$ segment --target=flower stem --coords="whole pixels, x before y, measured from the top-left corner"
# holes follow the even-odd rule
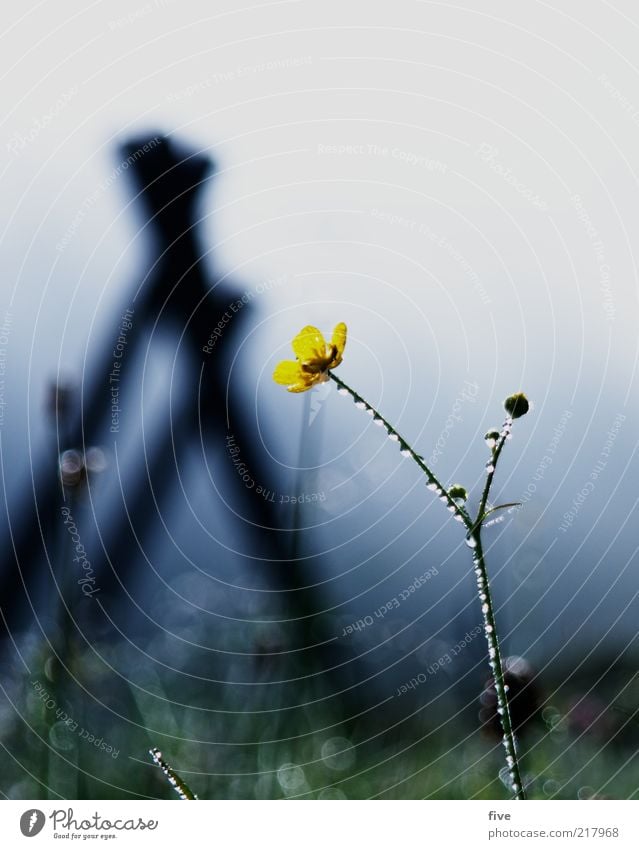
[[[178,795],[183,800],[198,800],[198,798],[189,787],[186,783],[173,769],[164,758],[162,753],[159,749],[154,747],[148,751],[154,761],[160,768],[170,784]]]
[[[447,502],[450,510],[461,519],[468,531],[467,542],[472,551],[486,639],[488,644],[489,662],[493,676],[497,702],[497,709],[503,733],[503,742],[508,770],[514,797],[518,800],[526,800],[526,794],[520,771],[514,732],[511,719],[492,598],[481,538],[481,530],[485,518],[497,508],[486,510],[498,460],[511,430],[513,421],[510,416],[506,419],[492,452],[492,458],[490,463],[476,518],[472,519],[466,510],[451,497],[424,461],[389,422],[359,394],[333,373],[329,372],[330,377],[344,394],[349,394],[357,406],[365,410],[384,427],[389,437],[397,442],[402,453],[411,457],[425,474],[438,495]],[[515,506],[508,504],[499,507]]]
[[[508,417],[505,421],[498,440],[495,446],[492,450],[492,455],[491,468],[487,476],[478,511],[474,526],[480,526],[486,515],[486,507],[489,495],[496,469],[497,463],[512,427],[512,418]]]
[[[447,505],[450,511],[460,518],[469,531],[475,526],[466,510],[455,501],[426,464],[421,456],[417,454],[410,445],[387,420],[360,395],[332,372],[328,372],[330,378],[337,384],[341,391],[350,395],[356,405],[369,412],[373,419],[382,425],[391,439],[397,442],[401,452],[411,457],[424,473],[429,483],[434,487],[434,491]]]
[[[492,598],[481,538],[482,525],[486,517],[493,511],[486,508],[498,461],[511,430],[513,419],[507,416],[496,444],[492,451],[492,456],[477,514],[469,538],[473,552],[473,559],[489,654],[489,662],[492,671],[497,702],[497,709],[503,732],[503,742],[512,789],[516,800],[526,800],[526,794],[520,771],[516,746],[516,741],[511,719]]]
[[[526,800],[526,795],[520,772],[514,731],[512,725],[494,612],[492,597],[481,540],[481,523],[471,532],[470,539],[474,541],[473,556],[478,592],[481,604],[486,639],[488,644],[489,662],[492,671],[497,702],[497,709],[503,732],[503,743],[510,780],[515,800]]]

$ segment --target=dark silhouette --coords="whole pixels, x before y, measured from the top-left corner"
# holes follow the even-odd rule
[[[151,533],[166,500],[179,489],[177,464],[185,449],[196,441],[223,448],[225,435],[231,432],[242,447],[243,461],[263,480],[269,480],[237,392],[227,393],[226,369],[229,356],[237,347],[251,308],[248,304],[226,327],[213,352],[205,356],[201,351],[236,294],[229,286],[210,280],[204,266],[197,224],[199,195],[212,171],[212,162],[200,153],[187,153],[167,138],[158,136],[130,141],[121,149],[137,191],[136,202],[151,245],[152,263],[130,304],[131,324],[126,333],[126,363],[129,370],[151,327],[169,327],[190,355],[191,367],[184,393],[188,401],[176,410],[166,409],[167,418],[137,470],[124,480],[122,496],[99,532],[103,552],[91,560],[100,588],[100,607],[109,612],[103,626],[108,628],[110,619],[118,620],[125,632],[136,612],[129,598],[133,567],[139,559],[140,543]],[[38,468],[32,487],[26,489],[18,504],[8,506],[5,550],[8,554],[2,577],[1,610],[8,630],[29,622],[32,609],[46,612],[57,592],[53,579],[58,567],[51,557],[53,540],[65,535],[60,529],[59,512],[70,492],[50,458]],[[254,538],[262,572],[266,571],[280,608],[279,616],[286,621],[286,644],[271,648],[266,654],[288,653],[306,671],[341,667],[343,684],[349,659],[319,634],[313,615],[318,603],[313,591],[306,589],[304,565],[296,560],[290,532],[279,530],[274,504],[242,485],[237,475],[233,475],[240,518],[247,536]],[[94,445],[115,445],[109,430],[109,375],[114,372],[113,344],[107,344],[100,359],[83,379],[77,415],[71,416],[67,394],[62,405],[55,392],[51,405],[58,420],[59,451],[74,450],[81,455]],[[91,497],[92,475],[81,478]],[[256,642],[255,653],[261,654],[261,646]],[[90,623],[96,627],[94,611]]]

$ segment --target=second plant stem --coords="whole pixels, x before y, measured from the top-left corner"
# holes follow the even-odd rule
[[[515,738],[511,717],[495,619],[493,603],[481,539],[481,525],[471,532],[470,538],[474,543],[473,550],[473,559],[479,597],[482,611],[485,634],[488,646],[489,662],[493,678],[499,718],[503,733],[502,740],[506,755],[506,762],[511,786],[514,797],[519,800],[525,800],[526,796],[520,771]]]
[[[489,662],[493,677],[499,718],[503,733],[502,741],[505,751],[509,779],[515,799],[526,800],[526,794],[520,771],[514,731],[511,718],[492,598],[481,538],[482,525],[487,513],[488,499],[497,463],[512,426],[512,418],[507,418],[492,452],[492,460],[489,465],[485,484],[476,518],[472,520],[466,509],[454,500],[423,460],[389,422],[358,393],[333,373],[329,372],[330,377],[344,394],[349,394],[357,406],[369,412],[378,423],[382,424],[390,438],[397,442],[402,453],[412,458],[426,476],[429,483],[434,485],[436,494],[447,504],[449,509],[467,528],[467,542],[473,553],[473,560],[489,656]]]

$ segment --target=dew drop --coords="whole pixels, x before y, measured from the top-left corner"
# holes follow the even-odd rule
[[[362,401],[356,401],[355,404],[356,408],[361,409],[366,409],[366,404]]]
[[[347,390],[343,388],[339,388],[338,390],[338,394],[345,396],[349,395],[350,394]]]
[[[92,473],[99,473],[105,470],[108,464],[107,458],[102,449],[96,446],[93,446],[88,448],[85,454],[84,461],[87,472]]]
[[[433,482],[429,482],[426,486],[428,490],[435,492],[438,488],[437,484]]]
[[[393,433],[389,433],[388,437],[391,441],[396,442],[400,441],[399,440],[399,438],[397,434]]]
[[[407,449],[402,449],[400,453],[401,453],[402,456],[406,457],[410,457],[411,455],[411,451]]]
[[[579,788],[577,796],[581,800],[587,800],[595,798],[596,792],[593,787],[589,786],[584,786]]]
[[[475,538],[471,536],[466,538],[466,544],[469,548],[474,549],[476,548],[477,544],[477,542]]]
[[[60,456],[59,463],[60,475],[63,483],[67,486],[76,486],[80,481],[83,473],[85,461],[81,452],[74,449],[63,451]]]
[[[374,416],[374,411],[372,408],[368,407],[366,410],[367,414],[372,417]]]
[[[71,751],[75,746],[75,741],[74,736],[68,724],[62,721],[60,721],[53,724],[49,732],[49,741],[55,748],[61,751]]]
[[[382,426],[385,424],[381,418],[374,418],[374,424],[381,427]]]
[[[283,790],[288,791],[292,793],[299,789],[305,782],[305,777],[303,768],[293,763],[286,763],[281,765],[277,771],[277,779]]]
[[[451,505],[447,508],[449,512],[455,513],[456,511],[456,510],[455,506]]]
[[[495,468],[493,464],[494,463],[488,463],[485,468],[486,468],[487,473],[491,473],[494,472]]]
[[[456,516],[455,514],[454,520],[460,522],[464,522],[464,517],[458,514]]]

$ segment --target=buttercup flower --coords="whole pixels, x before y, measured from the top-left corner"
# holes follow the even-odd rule
[[[467,506],[468,492],[460,483],[445,488],[424,460],[386,419],[356,391],[332,371],[341,363],[348,330],[343,322],[336,326],[330,343],[326,342],[320,330],[313,326],[304,327],[293,340],[292,346],[296,359],[279,362],[273,374],[274,381],[295,393],[305,392],[318,384],[332,380],[337,384],[339,394],[350,398],[357,408],[365,412],[399,450],[401,456],[412,458],[425,477],[425,484],[464,527],[467,545],[471,550],[492,674],[494,701],[505,752],[507,783],[513,796],[520,801],[526,799],[526,790],[521,776],[515,734],[516,725],[510,714],[508,688],[514,686],[507,676],[508,666],[502,663],[489,579],[481,537],[482,527],[490,523],[485,520],[497,511],[518,506],[510,502],[491,507],[488,501],[496,467],[513,425],[513,420],[526,414],[530,406],[526,396],[520,392],[508,397],[504,403],[508,417],[500,430],[489,430],[485,438],[492,453],[487,465],[484,486],[476,516],[472,515]]]
[[[297,359],[281,361],[274,370],[273,378],[276,383],[286,386],[289,392],[301,393],[318,384],[329,380],[328,372],[340,365],[346,341],[347,327],[342,321],[335,327],[330,344],[326,342],[320,330],[313,326],[305,326],[292,341],[292,347]]]

